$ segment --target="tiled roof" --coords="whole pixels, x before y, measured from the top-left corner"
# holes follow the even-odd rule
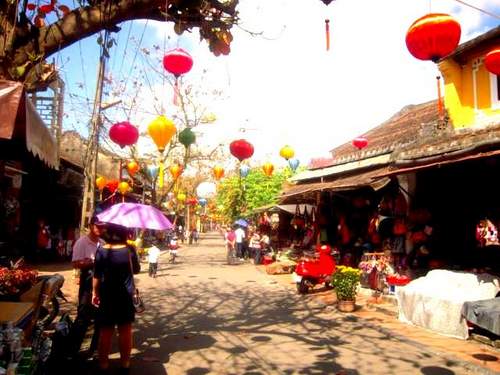
[[[395,149],[412,143],[425,134],[434,131],[439,119],[436,101],[431,101],[422,104],[406,106],[387,121],[365,133],[362,136],[368,139],[368,144],[363,150],[358,150],[349,142],[342,145],[330,151],[332,155],[332,159],[321,159],[317,162],[313,159],[311,163],[311,169],[323,168],[329,166],[343,164],[384,154],[389,154]]]

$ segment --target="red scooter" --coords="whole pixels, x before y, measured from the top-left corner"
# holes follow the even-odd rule
[[[309,289],[318,284],[325,283],[326,288],[330,288],[330,280],[336,265],[330,245],[319,245],[316,250],[317,255],[316,259],[304,259],[298,263],[293,274],[293,279],[296,284],[298,293],[303,294],[307,293]]]

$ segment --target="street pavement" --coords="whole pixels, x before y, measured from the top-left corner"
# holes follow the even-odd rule
[[[168,255],[162,256],[157,279],[147,277],[146,266],[137,281],[148,310],[137,318],[134,331],[135,348],[133,352],[132,374],[148,375],[177,374],[402,374],[446,375],[450,374],[477,374],[477,369],[464,366],[462,362],[436,355],[426,348],[354,315],[337,312],[335,306],[325,304],[312,295],[304,296],[297,295],[295,290],[277,282],[250,263],[227,265],[222,238],[217,233],[203,236],[200,244],[181,248],[177,264],[167,264]],[[118,367],[118,354],[114,352],[114,366]]]

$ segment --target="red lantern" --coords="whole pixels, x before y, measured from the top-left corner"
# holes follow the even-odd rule
[[[497,47],[491,51],[486,54],[484,61],[485,66],[487,70],[491,73],[496,75],[500,75],[500,47]]]
[[[117,189],[120,182],[117,180],[111,180],[106,183],[106,188],[112,193],[114,193]]]
[[[458,45],[461,34],[461,29],[460,25],[454,18],[447,14],[437,13],[432,13],[418,19],[411,25],[406,34],[406,44],[409,51],[415,58],[422,60],[432,60],[434,63],[453,52]]]
[[[122,148],[135,144],[137,142],[139,135],[138,129],[127,121],[123,122],[117,123],[110,128],[109,132],[109,136],[112,141],[116,143]]]
[[[165,69],[172,74],[177,77],[190,71],[193,65],[193,60],[189,53],[181,48],[177,48],[167,52],[163,59],[163,65]]]
[[[366,138],[362,137],[356,137],[352,142],[353,146],[354,146],[360,150],[361,150],[367,146],[368,145],[368,141]]]
[[[197,204],[198,202],[199,201],[195,198],[189,198],[188,200],[187,198],[186,204],[190,205],[194,205],[193,206]]]
[[[252,156],[254,152],[254,148],[252,144],[243,139],[239,139],[241,140],[236,140],[230,143],[230,151],[233,156],[237,158],[240,162],[251,157]]]

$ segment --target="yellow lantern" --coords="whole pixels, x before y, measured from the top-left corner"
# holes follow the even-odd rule
[[[128,183],[124,181],[123,181],[119,183],[118,188],[117,190],[123,195],[125,195],[130,189],[130,187]]]
[[[96,179],[96,185],[99,191],[102,191],[106,185],[107,182],[105,178],[101,176]]]
[[[177,200],[180,202],[184,202],[186,199],[186,195],[183,193],[179,193],[177,196]]]
[[[139,166],[137,162],[135,161],[129,161],[131,162],[127,163],[127,170],[130,176],[133,177],[138,170],[139,170]]]
[[[288,160],[294,157],[295,153],[293,149],[289,146],[287,145],[280,149],[280,156],[284,158],[286,160]]]
[[[268,162],[266,162],[262,167],[264,174],[269,177],[270,176],[273,174],[274,169],[274,165],[272,163]]]
[[[216,180],[220,180],[224,175],[224,168],[220,166],[215,166],[213,169],[213,174]]]
[[[169,170],[175,180],[176,179],[182,174],[182,168],[180,165],[176,164],[170,166]]]
[[[164,151],[165,147],[170,141],[177,130],[172,120],[168,119],[164,116],[159,116],[149,124],[148,129],[148,133],[155,143],[161,153]]]

